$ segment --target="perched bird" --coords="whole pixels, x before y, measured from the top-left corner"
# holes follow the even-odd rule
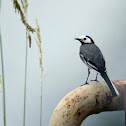
[[[84,36],[86,35],[82,36],[78,37],[80,38],[75,38],[75,40],[79,40],[81,42],[80,51],[80,57],[83,62],[88,66],[88,76],[85,84],[89,83],[87,82],[90,74],[90,69],[93,69],[97,71],[96,77],[95,81],[97,81],[97,77],[99,72],[100,74],[107,84],[109,88],[111,91],[113,97],[117,96],[118,94],[119,96],[119,93],[116,88],[112,83],[109,78],[107,74],[106,65],[105,60],[100,49],[96,46],[92,38],[88,36]]]

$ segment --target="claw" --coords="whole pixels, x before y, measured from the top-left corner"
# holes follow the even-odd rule
[[[98,80],[94,79],[96,80],[92,80],[90,81],[94,81],[98,82]]]
[[[83,86],[88,84],[90,83],[85,82],[87,83],[80,85]]]

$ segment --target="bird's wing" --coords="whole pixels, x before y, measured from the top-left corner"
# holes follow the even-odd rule
[[[88,67],[94,69],[99,72],[101,71],[105,71],[106,70],[105,65],[105,61],[101,52],[99,48],[94,44],[85,44],[87,45],[82,45],[80,48],[80,56],[82,60],[85,64],[87,64]]]
[[[98,69],[96,65],[97,64],[95,64],[91,61],[88,59],[86,59],[86,57],[80,53],[80,57],[85,64],[90,68],[95,69],[97,72],[98,70]]]

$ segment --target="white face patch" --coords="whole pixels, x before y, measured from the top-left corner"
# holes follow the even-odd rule
[[[92,43],[91,39],[87,37],[84,35],[82,36],[79,37],[79,38],[81,42],[88,43]]]
[[[87,37],[84,35],[80,36],[79,39],[82,39]]]

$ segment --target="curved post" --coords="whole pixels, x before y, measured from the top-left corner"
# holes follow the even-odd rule
[[[79,87],[68,94],[61,100],[55,109],[51,118],[49,126],[80,126],[83,120],[87,117],[92,114],[97,114],[103,111],[112,111],[123,110],[124,108],[124,87],[126,84],[126,80],[120,80],[118,81],[112,81],[115,86],[119,92],[120,94],[120,95],[116,97],[112,97],[111,94],[111,93],[106,83],[105,82],[101,82],[91,81],[89,84]]]

